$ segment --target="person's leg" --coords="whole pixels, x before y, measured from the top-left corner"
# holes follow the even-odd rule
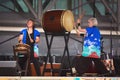
[[[80,76],[87,71],[91,62],[90,58],[82,57],[83,56],[77,57],[76,55],[75,64],[75,68],[78,73]]]
[[[101,60],[96,58],[97,59],[94,58],[93,60],[95,64],[95,67],[98,73],[101,74],[106,74],[110,72],[106,69],[106,68],[102,61]]]
[[[41,75],[40,70],[40,65],[38,59],[34,58],[32,62],[33,62],[36,72],[37,76],[40,76]]]

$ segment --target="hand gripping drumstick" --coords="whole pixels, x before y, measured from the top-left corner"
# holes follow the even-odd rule
[[[85,14],[85,12],[84,10],[80,16],[79,14],[79,19],[81,23],[81,20]],[[75,25],[74,27],[77,33],[77,27]],[[77,24],[77,26],[78,26],[78,25]]]

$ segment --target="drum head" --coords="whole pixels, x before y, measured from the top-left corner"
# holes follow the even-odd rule
[[[61,23],[66,31],[71,32],[69,31],[73,30],[74,22],[74,17],[71,11],[69,10],[65,10],[62,15],[61,18]]]
[[[30,49],[30,46],[27,44],[18,44],[14,47],[19,50]]]

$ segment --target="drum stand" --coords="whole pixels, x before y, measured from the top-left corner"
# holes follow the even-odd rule
[[[61,65],[59,73],[60,76],[62,70],[66,70],[64,69],[62,69],[63,64],[62,66],[63,62],[63,60],[65,56],[66,51],[67,53],[68,61],[70,69],[69,67],[69,69],[71,73],[72,76],[72,68],[70,64],[70,58],[68,57],[70,57],[68,48],[68,44],[70,32],[56,33],[51,33],[45,32],[45,34],[47,45],[48,50],[47,54],[47,58],[46,58],[44,67],[42,75],[44,76],[44,74],[46,70],[46,66],[48,59],[50,60],[51,70],[52,76],[54,76],[53,66],[52,62],[53,64],[52,60],[51,51],[51,47],[53,40],[54,37],[57,36],[64,36],[65,44],[65,46],[63,54],[61,61]],[[48,36],[49,35],[51,35],[51,39],[49,41]]]
[[[28,70],[30,63],[30,50],[29,49],[25,49],[19,50],[21,49],[16,49],[15,46],[13,46],[14,58],[17,62],[16,64],[17,64],[18,73],[21,78],[22,75],[20,74],[24,73],[24,76],[27,76],[28,74]],[[26,52],[25,53],[22,54],[25,54],[26,53],[27,55],[26,65],[24,70],[22,70],[18,62],[19,59],[18,56],[19,53],[23,53],[22,52]]]

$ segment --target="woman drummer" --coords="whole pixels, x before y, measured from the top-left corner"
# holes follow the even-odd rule
[[[38,43],[39,41],[40,43],[40,32],[39,31],[35,29],[34,22],[34,20],[33,19],[29,19],[27,22],[27,28],[26,28],[21,31],[18,39],[19,43],[27,44],[31,47],[30,51],[31,49],[30,54],[30,60],[33,64],[34,62],[35,69],[38,76],[40,76],[40,68],[38,60],[38,58],[35,58],[34,51],[34,45]]]
[[[101,51],[101,43],[100,39],[101,37],[99,29],[97,27],[98,23],[96,18],[89,18],[88,21],[88,27],[86,29],[82,29],[80,26],[80,19],[77,20],[78,27],[77,32],[78,35],[80,35],[80,32],[84,32],[85,33],[84,38],[83,50],[81,55],[78,59],[77,57],[76,69],[79,74],[80,75],[81,75],[87,71],[90,66],[90,64],[94,62],[96,70],[97,70],[97,73],[102,74],[108,73],[107,69],[106,68],[103,63],[102,63],[100,59]],[[78,62],[79,60],[79,64]]]

